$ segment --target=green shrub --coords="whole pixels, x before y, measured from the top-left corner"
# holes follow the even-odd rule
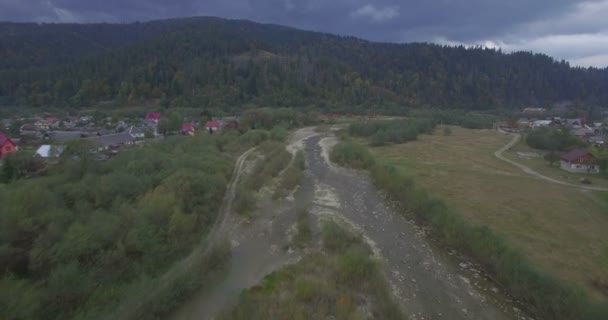
[[[312,280],[302,279],[297,279],[295,286],[295,296],[298,301],[303,302],[309,302],[319,294],[320,289],[320,285]]]
[[[358,144],[348,141],[343,141],[334,146],[330,154],[330,157],[333,162],[356,169],[370,169],[374,165],[375,161],[368,149]]]
[[[275,141],[284,142],[287,138],[289,134],[288,130],[281,126],[275,126],[270,132],[270,138]]]
[[[342,252],[354,244],[361,242],[361,238],[360,236],[348,231],[341,227],[333,221],[323,223],[321,230],[321,235],[324,247],[327,251],[334,253],[338,252]]]
[[[311,240],[312,236],[312,231],[310,225],[309,213],[305,210],[299,212],[297,218],[296,226],[297,228],[297,232],[293,240],[296,246],[301,247],[305,246]]]
[[[290,192],[294,190],[299,183],[303,175],[305,167],[305,162],[303,153],[300,151],[298,151],[295,156],[292,163],[283,174],[273,196],[273,199],[278,199],[287,196]]]
[[[350,285],[355,285],[372,279],[375,274],[376,270],[375,262],[370,258],[368,253],[360,251],[355,248],[352,248],[338,258],[338,273],[341,280]]]
[[[349,132],[352,136],[365,137],[371,137],[371,144],[375,146],[385,145],[389,143],[394,143],[398,144],[416,140],[418,135],[423,133],[430,134],[432,133],[435,127],[435,121],[424,119],[416,119],[414,120],[374,121],[353,123],[349,127]]]
[[[529,133],[526,138],[526,142],[532,147],[537,149],[557,151],[564,151],[586,146],[585,142],[575,136],[569,130],[552,128],[543,127],[534,130]]]

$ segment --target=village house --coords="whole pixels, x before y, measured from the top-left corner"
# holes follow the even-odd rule
[[[10,139],[4,135],[5,134],[0,133],[0,159],[2,159],[8,155],[11,154],[15,153],[17,151],[17,147],[15,143]]]
[[[577,149],[570,152],[566,153],[561,156],[561,168],[566,171],[574,173],[579,173],[598,174],[600,171],[600,167],[598,163],[596,158],[589,152],[585,150],[581,149]]]
[[[108,135],[96,136],[88,138],[90,140],[98,144],[98,151],[102,151],[107,150],[111,148],[116,148],[124,146],[134,145],[136,142],[136,138],[132,137],[128,132],[122,132],[124,133],[112,134]]]
[[[136,139],[144,139],[145,137],[145,131],[143,128],[131,126],[128,132],[131,136],[132,137]]]
[[[181,133],[184,135],[194,136],[195,134],[195,129],[193,125],[191,124],[183,124],[181,128]]]
[[[571,127],[575,129],[583,127],[584,123],[584,120],[580,118],[573,118],[571,119],[565,119],[562,124]]]
[[[44,159],[58,158],[63,152],[65,150],[65,146],[43,145],[41,145],[37,150],[34,156],[37,157]]]
[[[548,127],[552,125],[554,121],[550,120],[535,120],[537,121],[533,121],[531,125],[532,128],[535,129],[543,127]]]
[[[38,119],[34,124],[34,125],[38,130],[42,131],[46,131],[50,130],[50,124],[44,119]]]
[[[213,121],[207,121],[205,125],[205,129],[210,133],[214,133],[220,130],[221,130],[222,124],[222,122],[217,120]]]
[[[592,129],[586,127],[582,127],[582,128],[572,130],[572,134],[580,138],[587,138],[592,136],[595,135],[595,131]]]
[[[543,108],[526,108],[523,110],[523,114],[530,115],[541,115],[545,113],[547,109]]]
[[[161,117],[161,113],[151,112],[145,115],[145,118],[146,122],[151,122],[158,123]]]

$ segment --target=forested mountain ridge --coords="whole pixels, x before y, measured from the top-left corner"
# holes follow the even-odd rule
[[[326,110],[328,105],[335,110],[366,111],[373,107],[388,111],[400,111],[407,107],[432,107],[482,109],[506,107],[544,106],[567,99],[587,105],[608,106],[608,70],[576,68],[541,54],[521,53],[505,54],[494,49],[450,47],[422,43],[404,44],[375,43],[354,38],[298,30],[280,26],[213,18],[188,18],[124,25],[38,25],[39,31],[31,31],[32,37],[50,28],[101,28],[103,32],[91,31],[90,43],[105,43],[104,48],[91,48],[63,58],[50,55],[31,67],[0,68],[0,105],[87,107],[101,101],[113,101],[116,107],[154,99],[166,106],[234,108],[248,104],[278,106],[316,106]],[[19,53],[19,37],[0,50],[0,61],[12,61],[7,52]],[[55,39],[50,37],[38,46],[43,53]],[[5,39],[7,25],[0,25],[0,39]]]

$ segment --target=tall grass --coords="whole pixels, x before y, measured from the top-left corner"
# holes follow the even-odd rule
[[[354,136],[363,137],[371,137],[371,144],[378,146],[393,143],[398,144],[416,140],[418,135],[422,133],[432,134],[436,124],[433,120],[425,119],[415,119],[413,120],[374,121],[354,123],[349,128],[349,133]]]
[[[247,214],[255,209],[255,194],[266,184],[278,176],[281,171],[289,164],[292,157],[290,153],[286,151],[284,143],[273,141],[264,141],[258,147],[258,151],[263,157],[257,161],[251,173],[240,184],[236,199],[236,211],[241,214]]]
[[[373,165],[369,167],[374,183],[394,200],[401,204],[404,214],[411,214],[418,224],[429,227],[434,238],[470,256],[484,267],[487,272],[508,289],[510,294],[530,307],[530,311],[538,318],[551,319],[608,319],[608,312],[605,305],[594,305],[580,288],[569,285],[537,269],[518,251],[514,249],[501,237],[485,226],[473,226],[467,223],[458,212],[417,186],[412,178],[394,166],[369,160]],[[361,154],[365,154],[364,158],[373,157],[370,152],[351,146],[359,150],[358,154],[342,152],[338,149],[331,152],[340,155],[341,164],[359,166]],[[351,145],[352,141],[341,143]]]
[[[338,143],[332,150],[330,154],[330,158],[333,162],[356,169],[371,169],[375,164],[375,160],[367,148],[348,140],[346,140]]]
[[[274,199],[278,199],[286,196],[297,187],[304,173],[305,167],[305,162],[304,155],[302,151],[298,151],[289,167],[285,171],[282,175],[280,179],[281,179],[275,190],[273,197]]]
[[[223,312],[217,319],[226,320],[325,319],[367,319],[400,320],[405,318],[391,296],[391,291],[376,261],[370,256],[371,251],[358,236],[332,222],[328,222],[323,225],[323,240],[325,245],[330,245],[333,249],[327,250],[327,254],[316,253],[306,256],[299,263],[289,266],[266,277],[261,285],[247,290],[243,292],[237,305]],[[334,248],[344,248],[335,252]],[[366,308],[357,308],[364,305]]]

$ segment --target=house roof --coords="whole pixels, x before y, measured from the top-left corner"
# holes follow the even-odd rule
[[[221,125],[220,121],[207,121],[205,125],[205,128],[217,128],[221,127]]]
[[[37,155],[43,158],[56,157],[57,157],[62,153],[65,148],[65,146],[57,146],[45,145],[41,145],[37,150],[35,155]]]
[[[145,116],[145,119],[152,120],[159,120],[161,118],[161,114],[160,113],[152,112],[151,113],[147,113]]]
[[[586,150],[582,149],[577,149],[572,151],[571,151],[562,155],[561,158],[563,160],[568,161],[570,162],[575,161],[585,156],[589,155],[592,157],[594,157],[591,153]]]
[[[138,135],[145,134],[145,130],[143,128],[139,127],[137,127],[131,126],[129,130],[130,135]]]
[[[194,126],[191,124],[183,124],[181,128],[182,131],[187,132],[191,132],[195,131]]]
[[[110,146],[116,145],[120,145],[135,141],[135,140],[129,133],[125,131],[125,132],[117,134],[104,135],[100,136],[96,136],[88,138],[90,140],[98,143],[105,147]]]

